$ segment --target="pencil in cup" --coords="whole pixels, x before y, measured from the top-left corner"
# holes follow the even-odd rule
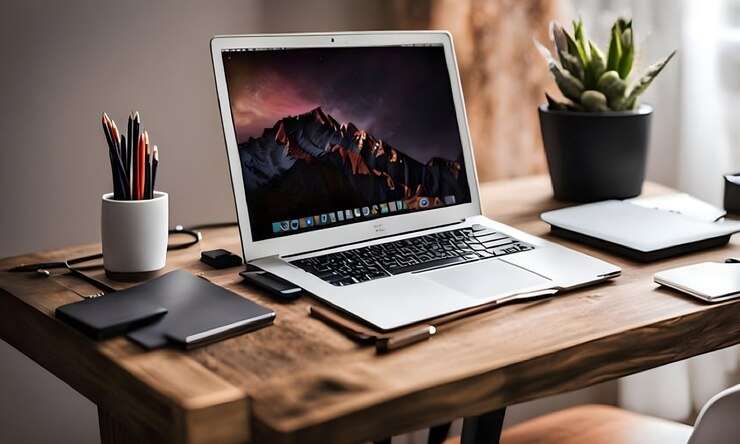
[[[103,131],[108,145],[112,176],[114,193],[114,198],[120,200],[125,200],[129,198],[129,194],[127,193],[125,184],[127,183],[128,179],[124,169],[119,146],[120,141],[116,138],[117,134],[117,130],[108,117],[107,114],[103,113],[102,120]]]
[[[114,200],[134,200],[153,199],[159,158],[157,145],[152,148],[147,131],[141,131],[141,124],[139,112],[129,113],[126,130],[126,135],[120,134],[115,122],[103,112],[102,123],[105,137],[108,145],[113,183]]]

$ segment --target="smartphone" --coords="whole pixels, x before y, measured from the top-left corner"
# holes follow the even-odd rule
[[[247,282],[267,290],[283,299],[290,300],[297,299],[300,295],[302,289],[287,281],[264,271],[244,271],[239,274]]]

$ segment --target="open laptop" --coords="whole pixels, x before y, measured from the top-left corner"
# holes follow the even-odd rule
[[[451,36],[445,31],[224,36],[213,38],[210,45],[245,261],[301,287],[320,299],[385,331],[502,298],[577,287],[619,276],[620,268],[483,217],[471,145]]]

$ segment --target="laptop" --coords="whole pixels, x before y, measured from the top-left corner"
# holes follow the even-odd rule
[[[211,40],[211,52],[245,262],[297,285],[325,302],[384,331],[501,299],[570,289],[620,276],[620,268],[483,217],[463,98],[451,36],[441,31],[219,36]]]

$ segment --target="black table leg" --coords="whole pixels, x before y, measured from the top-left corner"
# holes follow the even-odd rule
[[[450,422],[436,426],[430,427],[429,431],[428,444],[442,444],[446,439],[448,435],[449,431],[451,427],[451,422]]]
[[[468,417],[464,418],[461,439],[461,444],[498,444],[500,439],[506,408],[505,407],[500,409],[474,417]]]

